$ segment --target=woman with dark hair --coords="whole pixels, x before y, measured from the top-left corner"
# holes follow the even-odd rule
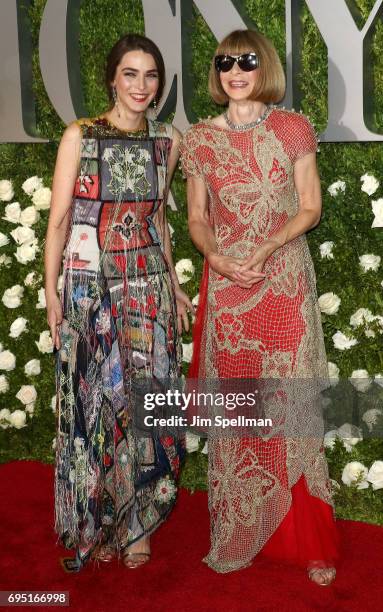
[[[212,379],[248,379],[243,389],[253,380],[259,394],[258,415],[272,416],[273,427],[256,432],[240,431],[224,436],[216,432],[209,437],[209,506],[211,518],[211,549],[205,560],[215,571],[226,572],[248,566],[259,552],[277,559],[294,561],[307,568],[311,580],[320,585],[329,585],[335,576],[334,563],[337,557],[337,535],[333,518],[331,490],[323,449],[320,393],[329,383],[320,311],[317,300],[314,268],[304,233],[318,224],[321,214],[320,186],[315,157],[317,142],[314,130],[304,115],[273,106],[284,97],[285,77],[276,50],[269,40],[257,32],[242,30],[232,32],[219,45],[212,63],[209,80],[210,92],[215,102],[229,105],[222,115],[200,122],[189,129],[182,143],[182,163],[188,182],[189,227],[192,239],[205,258],[205,264],[193,337],[194,349],[189,377]]]
[[[110,562],[118,553],[127,567],[136,568],[150,559],[149,536],[171,511],[176,495],[175,481],[183,448],[173,437],[159,437],[154,428],[148,437],[140,437],[133,425],[135,415],[142,407],[134,404],[134,389],[143,381],[176,380],[180,373],[182,324],[188,329],[187,311],[193,310],[190,300],[180,289],[174,267],[165,209],[169,184],[178,159],[180,134],[173,126],[145,117],[150,105],[156,106],[164,90],[165,72],[162,56],[156,45],[144,36],[128,34],[118,41],[109,54],[106,71],[106,84],[111,104],[109,110],[95,118],[77,120],[66,129],[59,147],[53,182],[52,201],[46,240],[45,258],[47,317],[57,354],[57,431],[55,489],[55,528],[63,544],[76,550],[76,557],[63,560],[66,571],[77,571],[91,558]],[[64,250],[64,277],[61,301],[57,295],[56,286]]]

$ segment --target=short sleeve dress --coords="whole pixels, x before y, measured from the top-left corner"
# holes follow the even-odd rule
[[[154,531],[170,512],[175,500],[176,482],[183,446],[171,437],[160,437],[154,428],[152,436],[139,437],[132,425],[134,418],[132,387],[135,380],[174,380],[181,374],[181,343],[177,328],[176,303],[169,268],[155,222],[155,214],[163,203],[166,186],[168,157],[172,144],[172,125],[148,120],[146,130],[132,133],[121,131],[103,117],[78,121],[82,134],[80,167],[73,194],[70,228],[65,250],[62,297],[63,319],[61,327],[61,347],[57,355],[57,432],[55,490],[55,528],[65,546],[76,550],[76,558],[66,560],[66,570],[78,571],[87,561],[98,543],[106,543],[120,549]]]
[[[195,349],[191,366],[192,377],[219,379],[241,378],[252,379],[294,379],[325,383],[328,377],[327,362],[316,289],[315,271],[306,238],[302,235],[279,248],[268,259],[264,267],[266,278],[249,289],[240,288],[205,265],[201,286],[194,338]],[[302,114],[270,106],[262,122],[250,129],[237,131],[219,127],[210,120],[202,121],[191,127],[184,136],[181,153],[184,174],[188,177],[200,177],[208,190],[210,219],[214,231],[219,254],[246,258],[257,245],[270,238],[298,211],[299,203],[294,182],[294,164],[300,158],[317,150],[316,134],[308,119]],[[320,437],[310,443],[303,436],[298,440],[287,439],[273,446],[260,439],[237,441],[237,445],[218,440],[209,442],[209,503],[212,525],[212,547],[206,561],[218,571],[229,571],[245,565],[261,550],[287,514],[292,502],[292,489],[302,475],[310,493],[327,505],[332,504],[327,469]],[[300,409],[304,419],[310,416],[310,406],[305,406],[305,397]],[[336,556],[332,547],[322,554],[329,558]]]

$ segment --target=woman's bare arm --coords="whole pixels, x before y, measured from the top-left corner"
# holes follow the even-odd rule
[[[57,283],[70,217],[70,208],[75,181],[78,175],[81,141],[81,130],[77,124],[73,123],[65,130],[59,146],[53,179],[51,205],[45,244],[45,252],[44,256],[45,266],[45,288],[47,307],[47,316],[53,341],[56,347],[59,348],[59,340],[57,326],[61,323],[62,317],[61,306],[57,294]]]

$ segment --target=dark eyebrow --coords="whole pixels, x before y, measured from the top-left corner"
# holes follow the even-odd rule
[[[127,70],[137,73],[140,72],[137,69],[131,68],[127,66],[126,65],[123,69],[122,67],[122,71]],[[147,74],[152,73],[158,73],[158,70],[155,68],[154,68],[147,71],[146,72]]]

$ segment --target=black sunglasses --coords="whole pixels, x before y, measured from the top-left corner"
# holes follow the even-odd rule
[[[231,70],[236,61],[241,70],[248,72],[255,70],[259,67],[259,59],[256,53],[252,52],[250,53],[245,53],[239,56],[223,55],[218,55],[214,57],[215,68],[217,72],[227,72]]]

